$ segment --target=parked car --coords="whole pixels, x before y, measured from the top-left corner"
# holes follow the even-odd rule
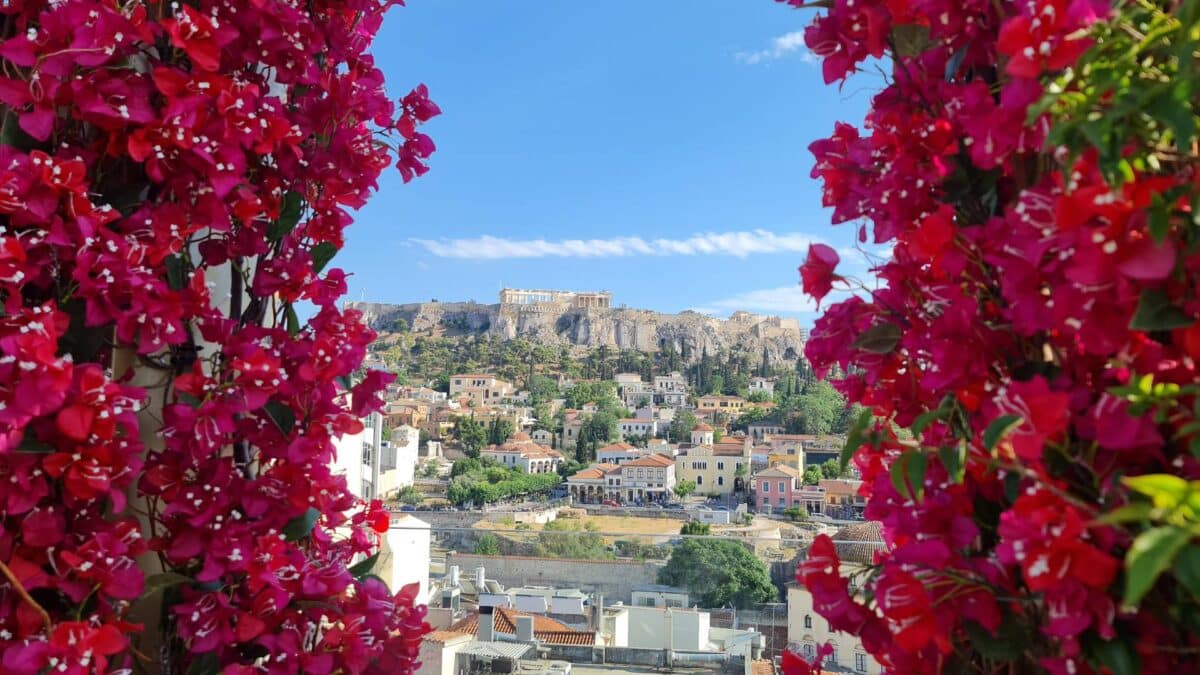
[[[611,500],[604,500],[600,503],[604,506],[618,508],[621,506],[618,502]]]
[[[403,512],[412,512],[416,510],[416,507],[413,505],[403,505],[400,510]]]

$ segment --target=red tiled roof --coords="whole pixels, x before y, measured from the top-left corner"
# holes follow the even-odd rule
[[[695,425],[692,429],[694,431],[711,431],[714,429],[709,425],[705,423],[701,422]]]
[[[625,462],[624,466],[641,467],[666,467],[674,464],[674,460],[665,456],[656,454],[651,454],[629,462]]]
[[[572,479],[587,480],[600,480],[608,472],[617,466],[605,463],[589,467],[578,472],[569,477],[568,480]]]
[[[595,631],[577,631],[558,621],[539,615],[515,611],[510,609],[497,607],[493,615],[493,628],[495,632],[509,636],[516,636],[516,616],[529,616],[534,618],[534,638],[544,644],[559,645],[595,645]],[[478,633],[479,614],[474,614],[466,617],[452,625],[448,632],[474,635]]]
[[[787,477],[796,478],[801,478],[801,474],[797,469],[785,464],[778,464],[770,468],[759,472],[755,476],[776,476],[781,474]]]
[[[465,635],[469,635],[468,633],[452,630],[437,630],[427,634],[424,638],[425,641],[435,642],[439,642],[443,643],[453,638]]]
[[[635,446],[624,442],[616,442],[600,448],[597,452],[625,451],[636,450]]]

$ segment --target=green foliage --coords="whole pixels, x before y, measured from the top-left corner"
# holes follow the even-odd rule
[[[556,381],[552,378],[542,375],[535,375],[530,378],[526,384],[526,389],[529,393],[529,400],[530,404],[535,406],[546,402],[558,397],[560,393],[559,387]]]
[[[784,509],[781,513],[793,521],[809,521],[809,514],[807,510],[800,506],[791,506]]]
[[[1126,478],[1123,483],[1143,498],[1104,515],[1102,521],[1110,524],[1129,523],[1137,526],[1138,533],[1125,557],[1125,588],[1123,602],[1127,607],[1137,606],[1144,596],[1152,590],[1161,576],[1170,569],[1179,582],[1195,598],[1200,597],[1200,546],[1192,543],[1200,534],[1200,481],[1191,481],[1169,474],[1150,474]]]
[[[576,457],[581,463],[595,457],[597,448],[618,438],[617,419],[615,415],[610,412],[598,412],[585,419],[580,429],[576,450]]]
[[[682,526],[680,534],[685,535],[707,535],[711,534],[711,525],[708,523],[700,521],[689,521]]]
[[[461,416],[456,418],[454,430],[455,436],[463,446],[464,450],[468,457],[477,458],[482,448],[488,443],[488,432],[479,422],[470,417]]]
[[[594,533],[594,525],[582,526],[578,520],[570,519],[558,519],[545,524],[534,546],[534,554],[541,557],[588,559],[604,560],[616,557],[605,542],[602,536]]]
[[[500,418],[492,420],[488,428],[488,443],[495,445],[503,444],[515,431],[515,426],[511,420]]]
[[[670,426],[670,440],[677,443],[690,441],[692,429],[697,425],[697,417],[690,410],[678,410]]]
[[[501,552],[498,538],[493,534],[489,533],[485,533],[478,540],[475,547],[474,553],[478,555],[499,556]]]
[[[471,459],[457,461],[452,471],[452,478],[447,489],[447,498],[456,505],[470,502],[478,504],[490,503],[513,497],[532,495],[548,491],[563,480],[558,474],[526,474],[518,468],[508,469],[490,462],[479,463]],[[476,462],[473,466],[470,462]]]
[[[667,545],[656,545],[637,539],[633,540],[619,540],[615,542],[615,548],[618,556],[640,560],[664,560],[668,558],[672,548]]]
[[[696,491],[697,486],[695,482],[689,479],[684,479],[678,481],[673,489],[674,494],[681,499],[685,499],[689,495]]]
[[[830,459],[820,465],[819,470],[821,471],[822,477],[826,479],[845,478],[850,476],[849,470],[842,468],[838,460]]]
[[[686,539],[676,547],[666,565],[659,573],[658,582],[687,589],[703,608],[715,608],[730,605],[743,610],[759,603],[773,600],[776,596],[766,565],[741,543],[720,539]]]
[[[414,505],[422,503],[425,499],[425,495],[413,485],[408,485],[401,489],[396,498],[401,502],[408,505]]]
[[[820,480],[824,478],[824,472],[821,466],[811,465],[805,468],[802,481],[806,485],[814,486],[818,485]]]

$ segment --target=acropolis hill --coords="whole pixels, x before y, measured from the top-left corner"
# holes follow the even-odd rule
[[[719,319],[691,311],[674,314],[623,307],[612,307],[612,293],[506,288],[500,291],[498,303],[458,302],[427,302],[396,305],[353,301],[348,305],[363,312],[371,326],[381,332],[393,331],[401,319],[410,331],[421,333],[483,333],[510,339],[518,336],[552,345],[571,344],[585,349],[606,345],[612,348],[654,351],[670,345],[696,359],[705,349],[711,354],[732,350],[761,354],[764,348],[772,362],[792,360],[801,355],[805,334],[795,319],[735,312],[727,319]]]

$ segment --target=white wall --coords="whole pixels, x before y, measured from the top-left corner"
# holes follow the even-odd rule
[[[392,526],[384,536],[384,544],[377,567],[380,571],[380,575],[394,593],[403,586],[414,582],[420,584],[416,602],[425,605],[429,599],[429,577],[431,532],[429,524],[407,514],[401,514],[393,517]]]
[[[395,452],[397,475],[396,479],[397,489],[413,484],[415,479],[415,473],[418,460],[419,440],[419,431],[412,427],[405,425],[392,430],[391,435],[391,445]]]
[[[628,647],[634,648],[688,650],[707,650],[709,639],[710,613],[691,610],[626,606],[629,618]]]
[[[332,473],[345,475],[349,492],[360,498],[364,498],[362,453],[366,437],[366,430],[357,433],[345,435],[335,441],[335,450],[336,454],[332,469]]]

